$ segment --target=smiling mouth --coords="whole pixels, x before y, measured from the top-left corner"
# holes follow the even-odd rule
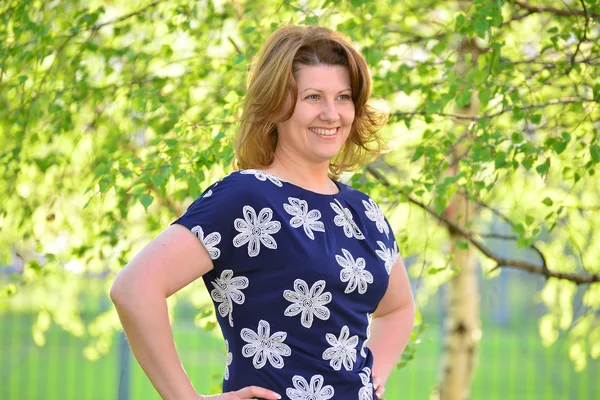
[[[309,128],[309,130],[319,135],[324,136],[331,136],[335,135],[338,131],[339,127],[337,128],[328,129],[316,128]]]

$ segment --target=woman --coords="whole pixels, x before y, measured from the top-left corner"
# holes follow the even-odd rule
[[[408,342],[414,319],[414,303],[409,283],[391,228],[378,206],[366,195],[334,180],[342,171],[354,169],[375,157],[382,146],[377,133],[388,117],[368,105],[372,82],[364,59],[340,34],[325,28],[289,26],[273,32],[252,66],[244,110],[236,145],[236,161],[239,169],[211,186],[180,218],[148,244],[119,274],[110,292],[135,357],[163,399],[206,399],[196,393],[177,356],[167,313],[166,298],[199,277],[203,278],[213,300],[226,345],[227,359],[222,393],[210,399],[365,399],[381,398],[386,380]]]

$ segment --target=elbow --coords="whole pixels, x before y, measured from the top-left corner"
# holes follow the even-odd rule
[[[129,307],[138,307],[142,299],[148,300],[148,298],[162,297],[167,298],[163,294],[162,288],[158,285],[156,281],[143,274],[135,273],[126,269],[119,273],[112,285],[109,292],[109,296],[116,308]]]
[[[122,304],[126,295],[126,291],[124,290],[122,286],[123,286],[118,277],[113,283],[111,287],[109,292],[109,296],[111,300],[115,306]]]
[[[113,283],[110,289],[109,294],[110,298],[114,305],[118,308],[136,298],[136,286],[140,286],[133,281],[133,277],[129,274],[125,273],[127,271],[121,271]]]

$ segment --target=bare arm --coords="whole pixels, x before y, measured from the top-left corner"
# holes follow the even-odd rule
[[[118,275],[111,289],[110,294],[135,357],[155,388],[164,400],[195,400],[207,398],[197,394],[178,357],[168,316],[166,298],[213,269],[213,263],[201,242],[185,227],[175,224],[166,229],[147,245]],[[249,399],[259,397],[267,399],[277,399],[281,397],[270,390],[253,386],[226,394],[208,397],[212,399],[233,400]]]
[[[181,363],[177,354],[169,321],[166,298],[213,268],[212,261],[199,240],[186,228],[180,225],[172,225],[160,234],[152,241],[120,272],[112,286],[110,293],[133,353],[144,371],[163,399],[175,399],[180,400],[199,399]]]
[[[414,301],[405,266],[400,256],[391,272],[389,284],[385,294],[373,315],[369,339],[367,345],[374,357],[373,372],[373,383],[380,388],[376,392],[380,397],[383,393],[383,388],[391,372],[399,360],[408,343],[414,324]]]

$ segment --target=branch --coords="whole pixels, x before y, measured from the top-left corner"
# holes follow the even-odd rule
[[[589,21],[588,12],[587,8],[585,4],[584,0],[579,0],[582,5],[584,12],[585,25],[584,28],[582,37],[580,38],[576,48],[573,54],[572,55],[570,62],[571,66],[570,67],[566,73],[568,75],[572,69],[574,65],[576,56],[580,50],[581,43],[588,39],[587,38],[587,33]]]
[[[241,55],[243,55],[243,53],[240,49],[239,47],[235,42],[231,36],[228,36],[228,39],[234,47],[237,53]]]
[[[467,239],[488,258],[495,261],[498,265],[492,270],[503,267],[518,269],[540,275],[571,281],[579,285],[596,282],[600,282],[600,274],[588,274],[584,275],[575,273],[566,273],[554,271],[547,269],[545,257],[542,252],[534,248],[542,258],[542,266],[518,259],[509,259],[496,254],[489,249],[471,232],[462,228],[443,215],[439,215],[432,209],[405,193],[404,194],[410,202],[418,206],[447,226],[447,228]],[[391,185],[387,179],[380,173],[372,167],[368,166],[366,170],[385,186],[389,188]]]
[[[550,13],[557,16],[582,16],[600,18],[600,14],[595,13],[591,12],[586,14],[586,12],[578,10],[560,9],[549,7],[534,6],[522,1],[515,0],[514,3],[522,8],[527,10],[532,13]]]
[[[155,1],[142,8],[117,18],[113,20],[91,26],[89,29],[98,30],[105,26],[117,23],[123,21],[141,13],[157,5],[166,0],[155,0]]]
[[[543,108],[550,105],[567,104],[582,102],[589,102],[594,101],[577,97],[569,97],[571,98],[559,99],[554,99],[544,103],[534,104],[523,106],[519,106],[515,105],[510,107],[505,108],[495,113],[472,116],[472,115],[448,113],[428,113],[424,111],[406,112],[399,112],[393,113],[389,116],[395,117],[423,115],[434,115],[464,120],[479,120],[493,118],[512,111],[516,108],[523,110],[539,108]]]

